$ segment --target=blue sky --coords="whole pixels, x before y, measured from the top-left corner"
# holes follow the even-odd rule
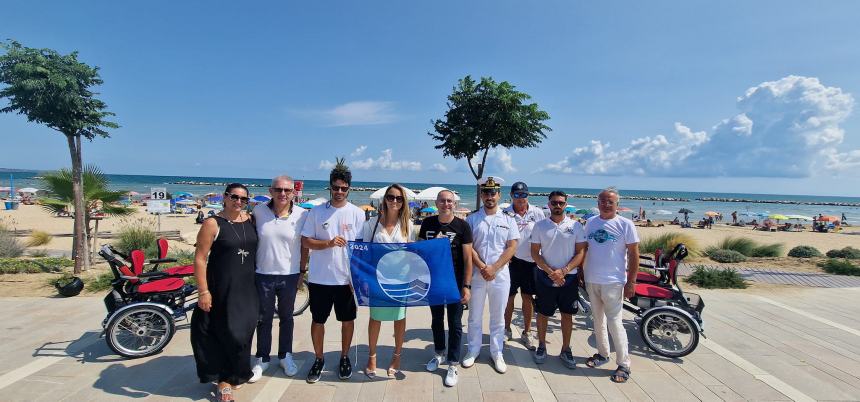
[[[100,67],[105,84],[98,89],[123,128],[84,146],[84,159],[110,173],[269,177],[283,172],[306,179],[327,178],[326,165],[336,156],[348,156],[356,180],[461,183],[473,182],[464,162],[443,158],[427,134],[432,120],[444,115],[446,98],[459,78],[489,76],[515,84],[550,114],[552,131],[538,149],[493,151],[488,172],[542,186],[588,187],[807,194],[860,196],[860,120],[854,110],[860,89],[859,2],[727,1],[591,2],[550,1],[318,2],[224,3],[199,1],[134,3],[41,1],[8,3],[0,17],[0,38],[13,38],[28,46],[80,51],[80,60]],[[70,164],[64,138],[19,116],[0,115],[4,167],[55,169]]]

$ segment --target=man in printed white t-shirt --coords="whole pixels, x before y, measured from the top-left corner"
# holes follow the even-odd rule
[[[623,299],[633,297],[639,261],[638,235],[632,221],[617,214],[620,196],[615,188],[611,187],[602,191],[598,196],[598,207],[600,214],[589,219],[585,225],[584,238],[577,239],[577,245],[586,244],[587,250],[583,267],[585,284],[592,307],[594,331],[598,352],[586,360],[586,366],[597,367],[609,361],[609,342],[607,332],[607,324],[614,342],[617,368],[610,378],[615,382],[626,382],[630,375],[630,360],[628,350],[627,335],[622,323]]]
[[[345,165],[338,163],[330,174],[330,187],[331,201],[313,208],[309,211],[301,232],[303,246],[311,250],[310,257],[308,282],[309,300],[312,317],[311,334],[315,356],[315,360],[307,376],[307,383],[314,383],[319,381],[324,365],[323,353],[325,329],[324,325],[333,307],[337,320],[342,322],[341,336],[342,344],[341,357],[338,368],[339,379],[346,380],[352,376],[352,366],[347,354],[352,340],[357,309],[350,284],[350,273],[345,247],[348,241],[361,241],[362,231],[365,220],[364,211],[347,201],[352,175]]]

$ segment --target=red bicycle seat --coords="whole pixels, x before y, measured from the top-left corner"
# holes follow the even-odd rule
[[[194,274],[194,265],[186,265],[184,266],[177,266],[165,269],[164,272],[170,275],[181,276],[189,276]]]
[[[660,279],[659,276],[645,272],[638,272],[637,275],[637,282],[650,283],[658,283]]]
[[[636,296],[649,297],[653,298],[666,299],[671,299],[674,293],[670,290],[659,286],[648,284],[635,284],[635,292]]]
[[[175,291],[183,287],[185,283],[181,278],[168,278],[153,281],[142,284],[137,288],[138,292],[143,293],[151,293]]]

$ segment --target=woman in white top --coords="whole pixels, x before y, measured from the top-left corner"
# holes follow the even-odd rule
[[[302,248],[300,232],[306,218],[306,210],[294,204],[295,191],[294,182],[289,176],[278,176],[273,179],[269,192],[272,198],[268,203],[258,204],[253,211],[259,240],[256,253],[256,284],[259,298],[260,316],[256,330],[257,338],[257,347],[256,358],[252,369],[253,375],[249,382],[257,382],[269,365],[272,340],[272,324],[277,300],[277,310],[279,318],[279,333],[278,352],[279,364],[287,376],[294,376],[298,369],[292,357],[293,330],[294,326],[292,313],[301,277],[306,270],[309,254],[307,248]]]
[[[405,243],[415,241],[415,232],[411,223],[408,201],[403,187],[398,184],[393,184],[386,189],[379,216],[370,220],[365,223],[363,239],[368,242],[383,243]],[[400,365],[400,355],[404,339],[406,326],[405,317],[405,307],[371,307],[368,334],[369,354],[365,374],[370,378],[375,378],[376,362],[376,348],[381,326],[381,321],[394,321],[394,327],[395,347],[391,363],[387,372],[388,376],[394,376],[398,373]]]

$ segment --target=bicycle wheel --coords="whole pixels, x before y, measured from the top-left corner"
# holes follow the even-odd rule
[[[647,345],[659,355],[672,358],[685,356],[695,350],[699,341],[699,333],[692,319],[685,314],[674,310],[657,308],[649,311],[645,314],[640,323],[640,334]]]
[[[307,277],[303,277],[299,284],[296,295],[296,299],[294,305],[293,316],[297,316],[302,314],[309,306],[309,299],[308,282],[306,278]]]
[[[160,352],[167,344],[175,333],[175,324],[172,316],[166,310],[153,306],[145,305],[131,307],[115,316],[109,323],[106,330],[107,334],[106,339],[109,347],[119,355],[130,358],[138,358],[152,355]]]

